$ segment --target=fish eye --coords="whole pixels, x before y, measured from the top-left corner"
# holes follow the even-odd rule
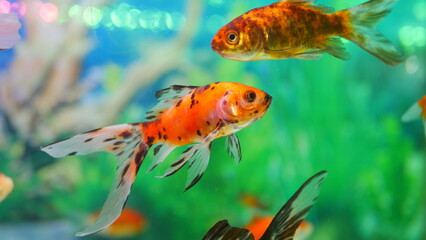
[[[256,93],[250,90],[249,90],[247,91],[246,91],[244,95],[244,99],[249,102],[253,102],[256,98]]]
[[[238,42],[239,38],[236,32],[232,31],[228,33],[227,39],[230,44],[234,44]]]

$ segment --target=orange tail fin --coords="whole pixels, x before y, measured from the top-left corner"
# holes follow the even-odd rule
[[[388,65],[396,65],[401,63],[404,59],[404,55],[397,51],[393,44],[388,40],[378,31],[374,28],[391,10],[398,0],[372,0],[355,7],[337,12],[337,14],[347,21],[347,31],[341,36],[355,43],[365,50],[378,58]]]
[[[144,159],[149,148],[147,144],[143,142],[143,137],[141,131],[141,124],[121,124],[93,130],[40,148],[50,155],[56,158],[73,155],[81,155],[99,151],[105,151],[114,153],[119,159],[117,171],[114,180],[113,185],[100,213],[95,223],[84,230],[75,235],[82,236],[94,233],[107,227],[113,223],[120,215],[126,203],[130,190],[140,166]]]

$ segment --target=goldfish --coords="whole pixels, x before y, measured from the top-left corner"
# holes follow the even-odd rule
[[[110,237],[117,238],[130,237],[135,236],[139,234],[145,230],[147,225],[147,221],[144,216],[137,211],[131,208],[125,207],[121,214],[113,224],[106,228],[102,231],[103,235]],[[92,216],[94,221],[99,215],[99,211]]]
[[[410,108],[408,109],[402,117],[403,122],[407,122],[412,121],[416,119],[421,118],[423,119],[425,135],[426,137],[426,95],[425,95],[417,102]]]
[[[258,199],[254,196],[250,194],[244,193],[239,196],[239,198],[240,202],[246,206],[257,209],[265,209],[268,207],[264,204]]]
[[[155,95],[159,101],[146,115],[148,121],[116,125],[95,129],[55,143],[42,147],[41,150],[56,158],[75,155],[82,155],[100,151],[111,152],[119,158],[117,170],[111,190],[96,222],[76,235],[82,236],[94,233],[112,224],[119,216],[127,199],[138,171],[149,149],[153,148],[154,158],[150,171],[163,161],[176,147],[194,143],[186,149],[161,177],[171,176],[189,162],[185,192],[199,181],[207,167],[209,160],[212,141],[220,137],[226,136],[226,150],[237,163],[242,159],[239,139],[235,133],[242,129],[247,127],[260,118],[266,113],[272,101],[272,97],[264,91],[240,83],[224,82],[217,82],[201,86],[188,86],[174,85],[168,88],[157,91]]]
[[[253,9],[236,18],[218,30],[211,42],[211,48],[221,56],[228,59],[242,61],[266,60],[294,58],[310,60],[320,59],[322,52],[344,60],[349,60],[351,56],[347,53],[341,38],[344,38],[353,42],[388,65],[396,65],[402,62],[404,58],[387,39],[375,29],[375,25],[391,11],[397,0],[372,0],[352,8],[334,12],[333,8],[317,5],[307,0],[282,0],[266,6]]]
[[[203,238],[203,240],[215,240],[219,239],[234,240],[253,240],[257,239],[262,240],[286,239],[293,240],[297,229],[301,230],[307,227],[302,224],[304,219],[316,201],[318,197],[321,184],[328,174],[327,171],[320,171],[306,181],[284,205],[274,217],[267,217],[256,219],[255,220],[259,222],[254,227],[253,223],[245,228],[231,227],[227,220],[222,220],[216,223],[206,234]]]
[[[13,189],[14,185],[13,180],[9,177],[5,175],[2,173],[0,173],[0,202],[1,202],[10,194]]]
[[[244,228],[248,229],[253,235],[255,240],[256,240],[260,239],[262,235],[266,230],[271,223],[274,217],[275,216],[254,216],[251,221],[248,225],[244,226]],[[303,220],[297,228],[295,233],[294,236],[294,240],[302,240],[306,239],[312,234],[313,228],[312,224],[309,222],[305,220]]]
[[[20,29],[21,25],[16,14],[12,13],[0,13],[0,50],[4,50],[12,48],[18,41],[20,38],[18,31]]]

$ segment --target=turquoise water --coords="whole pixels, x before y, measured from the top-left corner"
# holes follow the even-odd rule
[[[210,41],[218,29],[232,19],[253,8],[269,4],[274,1],[213,0],[203,1],[98,1],[60,1],[29,3],[15,2],[0,1],[0,11],[9,10],[20,14],[22,40],[14,49],[0,52],[0,171],[15,180],[14,190],[0,205],[0,239],[74,239],[73,234],[87,226],[91,214],[99,210],[106,198],[116,169],[115,156],[103,153],[54,159],[39,150],[40,146],[92,129],[113,124],[142,121],[145,112],[155,104],[155,92],[172,84],[189,85],[202,85],[217,81],[239,82],[264,90],[274,97],[267,115],[239,133],[243,158],[237,166],[226,152],[224,138],[214,141],[209,165],[202,179],[189,191],[183,192],[187,174],[186,168],[168,178],[156,178],[180,152],[176,151],[166,164],[161,165],[152,173],[146,174],[152,157],[150,153],[142,166],[126,205],[142,214],[148,223],[142,232],[131,239],[199,239],[219,220],[226,219],[234,226],[245,226],[257,212],[240,201],[241,194],[251,194],[266,206],[260,213],[273,216],[306,179],[321,170],[330,172],[322,187],[318,200],[306,218],[314,227],[311,239],[404,239],[425,239],[425,136],[421,120],[406,124],[400,120],[403,113],[426,93],[426,2],[412,0],[400,1],[377,28],[406,54],[406,61],[395,67],[387,66],[351,42],[344,42],[352,59],[343,61],[326,54],[318,61],[290,59],[273,61],[239,62],[223,59],[210,49]],[[364,2],[330,0],[316,3],[342,10]],[[106,239],[110,237],[96,234],[87,239]]]

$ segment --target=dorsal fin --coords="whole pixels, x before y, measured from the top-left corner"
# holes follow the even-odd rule
[[[283,2],[290,3],[296,5],[300,5],[304,7],[304,8],[308,8],[319,12],[327,14],[328,13],[335,13],[334,8],[321,5],[314,5],[314,1],[304,0],[282,0],[279,2]]]
[[[169,87],[161,90],[158,90],[155,95],[157,99],[161,100],[172,99],[180,98],[186,95],[195,88],[197,88],[197,86],[189,86],[177,85],[173,85]]]
[[[177,102],[181,98],[185,96],[190,93],[193,89],[197,88],[197,86],[187,86],[177,85],[173,85],[168,88],[167,88],[157,91],[155,95],[158,100],[160,100],[152,109],[146,112],[146,116],[144,117],[148,120],[152,120],[155,119],[164,111],[170,107]]]

